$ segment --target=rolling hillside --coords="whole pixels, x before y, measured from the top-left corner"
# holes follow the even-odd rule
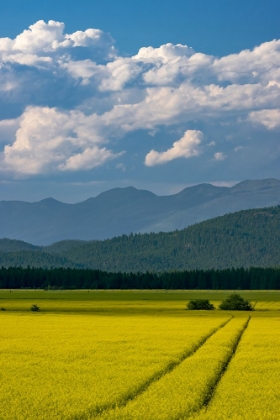
[[[207,269],[216,268],[221,269],[233,267],[261,267],[280,266],[280,206],[242,211],[229,214],[199,223],[182,230],[164,233],[138,234],[125,235],[102,241],[63,241],[55,243],[49,246],[28,250],[28,244],[15,241],[0,240],[0,265],[6,266],[14,266],[71,267],[91,268],[117,272],[160,271],[199,269]],[[7,252],[4,251],[5,243],[7,247]]]

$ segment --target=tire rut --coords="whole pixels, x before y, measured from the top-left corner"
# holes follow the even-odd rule
[[[236,352],[243,335],[248,327],[249,323],[251,319],[250,315],[239,333],[236,337],[233,343],[232,350],[228,357],[224,360],[218,373],[216,377],[212,383],[209,389],[206,391],[204,399],[202,403],[198,409],[193,411],[186,417],[181,417],[175,420],[181,420],[182,418],[186,419],[193,415],[198,414],[201,410],[205,409],[207,410],[209,406],[215,395],[218,386],[226,372],[230,363],[232,360]]]
[[[87,410],[83,413],[68,417],[68,420],[87,420],[90,418],[99,418],[104,412],[118,408],[124,407],[131,401],[135,399],[142,394],[154,383],[158,381],[162,378],[167,374],[171,372],[183,362],[188,358],[195,354],[207,341],[211,337],[217,332],[228,324],[235,316],[231,316],[231,317],[222,323],[200,339],[196,345],[192,348],[187,350],[182,353],[178,360],[170,362],[161,370],[157,372],[140,385],[135,391],[124,396],[118,401],[113,403],[106,404]]]

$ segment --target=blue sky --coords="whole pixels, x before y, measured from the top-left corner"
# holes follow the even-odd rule
[[[280,52],[279,1],[171,1],[84,1],[68,3],[61,0],[51,1],[11,1],[0,5],[0,200],[16,199],[34,201],[51,196],[62,201],[77,202],[114,187],[133,186],[150,190],[161,195],[174,193],[189,185],[208,182],[218,185],[230,185],[244,179],[280,177]]]

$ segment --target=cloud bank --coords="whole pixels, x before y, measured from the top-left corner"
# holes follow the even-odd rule
[[[202,140],[203,135],[212,146],[210,159],[216,161],[223,160],[243,144],[231,143],[217,134],[212,138],[211,127],[222,127],[226,125],[229,133],[236,133],[246,126],[247,132],[259,127],[270,132],[280,129],[280,40],[267,41],[251,50],[246,50],[223,57],[216,57],[195,51],[189,46],[168,44],[157,47],[142,47],[136,55],[129,57],[120,55],[110,34],[92,28],[67,34],[63,23],[40,20],[13,39],[0,37],[0,106],[0,142],[2,146],[0,157],[0,169],[8,173],[31,175],[73,171],[86,171],[104,165],[109,161],[127,156],[123,140],[137,131],[145,133],[146,150],[138,159],[149,167],[165,164],[179,158],[203,157],[209,148]],[[163,152],[156,151],[153,138],[147,133],[178,130],[183,134],[164,141],[160,148]],[[134,148],[137,153],[136,142]]]

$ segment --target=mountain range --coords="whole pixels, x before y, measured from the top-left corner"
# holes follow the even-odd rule
[[[0,238],[6,238],[20,240],[36,245],[49,245],[58,241],[71,239],[86,240],[102,240],[130,233],[170,232],[179,229],[183,229],[195,223],[241,210],[273,206],[280,204],[280,181],[276,179],[266,179],[264,180],[250,180],[244,181],[232,187],[219,187],[208,184],[203,184],[186,188],[177,194],[166,196],[158,196],[151,192],[130,187],[124,188],[116,188],[102,193],[96,197],[76,204],[66,204],[50,198],[37,202],[32,203],[20,201],[0,201]]]

